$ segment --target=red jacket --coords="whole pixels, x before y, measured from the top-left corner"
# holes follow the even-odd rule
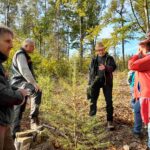
[[[132,56],[128,63],[128,68],[131,70],[137,71],[137,75],[136,73],[137,79],[135,81],[135,89],[137,89],[137,84],[138,84],[137,82],[141,83],[140,84],[140,92],[136,93],[135,92],[135,97],[145,97],[150,98],[150,55],[147,55],[142,58],[138,58],[140,57],[138,55],[134,55],[133,58]]]

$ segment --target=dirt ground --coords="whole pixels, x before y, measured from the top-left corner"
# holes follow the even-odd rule
[[[134,118],[133,117],[133,113],[130,104],[130,99],[131,99],[129,86],[127,83],[127,74],[123,72],[124,73],[116,73],[114,77],[114,88],[113,92],[114,110],[114,118],[116,129],[116,130],[111,133],[109,138],[112,144],[112,146],[107,150],[123,150],[123,146],[125,150],[125,146],[127,146],[127,149],[130,148],[130,150],[146,150],[147,144],[147,133],[145,128],[143,126],[143,138],[140,139],[135,137],[132,133],[133,122]]]
[[[127,83],[127,72],[116,72],[114,75],[114,83],[113,94],[114,112],[114,116],[115,130],[113,131],[109,131],[105,130],[103,134],[107,134],[107,136],[101,142],[106,141],[110,142],[109,147],[107,148],[102,149],[104,150],[146,150],[147,144],[147,134],[146,129],[143,128],[143,138],[140,139],[136,137],[132,134],[133,120],[133,113],[130,104],[130,100],[131,98],[130,93],[129,86]],[[106,118],[105,105],[105,101],[102,92],[101,93],[98,102],[98,106],[97,115],[95,116],[101,123],[101,127],[99,128],[106,128]],[[22,122],[22,126],[24,130],[28,128],[29,128],[29,123],[27,118],[29,117],[25,116]],[[78,93],[80,98],[84,100],[85,100],[85,89],[82,89],[80,93]],[[96,150],[101,150],[101,148],[97,148]],[[94,148],[90,150],[95,150],[95,148]],[[87,115],[88,117],[88,113],[86,110]],[[83,88],[85,87],[84,85]]]

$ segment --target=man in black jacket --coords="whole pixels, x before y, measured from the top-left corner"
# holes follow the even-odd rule
[[[9,84],[8,79],[4,70],[2,63],[6,61],[9,55],[9,53],[12,47],[13,33],[10,29],[4,26],[0,26],[0,150],[15,150],[14,143],[13,145],[13,140],[11,136],[10,126],[12,119],[13,111],[13,107],[14,105],[18,105],[22,103],[24,99],[24,97],[28,94],[27,90],[20,89],[16,89],[14,90]]]
[[[33,69],[32,62],[31,57],[30,59],[29,53],[33,53],[35,45],[33,40],[31,39],[26,39],[23,43],[21,48],[15,54],[13,58],[12,65],[12,71],[11,84],[16,87],[19,88],[28,89],[30,92],[29,97],[31,100],[31,111],[30,116],[29,116],[31,121],[30,124],[31,129],[37,129],[39,122],[38,115],[39,117],[39,109],[41,101],[42,92],[38,85],[37,81],[36,81]],[[21,106],[15,106],[14,110],[15,112],[13,121],[12,126],[13,137],[15,138],[15,134],[20,131],[20,122],[22,118],[22,115],[25,109],[26,103],[26,102]]]
[[[116,64],[112,56],[108,55],[108,54],[105,50],[105,48],[102,42],[97,42],[95,49],[97,53],[97,56],[92,59],[91,64],[89,70],[89,84],[91,92],[90,98],[91,100],[90,110],[89,115],[91,116],[96,115],[97,109],[97,102],[100,90],[101,87],[103,90],[104,95],[106,103],[106,108],[108,125],[108,129],[112,129],[114,128],[113,123],[113,108],[112,95],[113,81],[113,77],[112,73],[116,68]]]

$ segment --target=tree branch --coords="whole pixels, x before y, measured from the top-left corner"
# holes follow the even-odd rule
[[[137,23],[143,32],[146,33],[146,32],[142,26],[140,24],[138,19],[136,15],[133,7],[132,0],[130,0],[131,8],[134,16],[137,22]]]

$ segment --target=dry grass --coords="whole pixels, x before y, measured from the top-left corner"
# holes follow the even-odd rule
[[[98,111],[95,117],[88,117],[89,105],[89,101],[86,100],[86,94],[87,76],[81,75],[77,77],[77,81],[74,87],[68,82],[62,79],[56,82],[43,78],[40,81],[41,86],[43,89],[43,100],[41,108],[41,118],[42,122],[50,125],[56,128],[58,132],[62,133],[67,137],[64,137],[52,134],[52,139],[56,149],[75,150],[122,150],[123,145],[129,145],[132,150],[141,150],[146,148],[146,134],[144,139],[140,140],[135,138],[132,134],[131,130],[133,125],[133,114],[130,105],[130,97],[129,88],[126,82],[127,72],[116,72],[114,75],[113,101],[114,103],[114,121],[116,126],[116,130],[112,132],[108,132],[106,129],[106,122],[105,101],[102,92],[102,90],[98,102]]]

